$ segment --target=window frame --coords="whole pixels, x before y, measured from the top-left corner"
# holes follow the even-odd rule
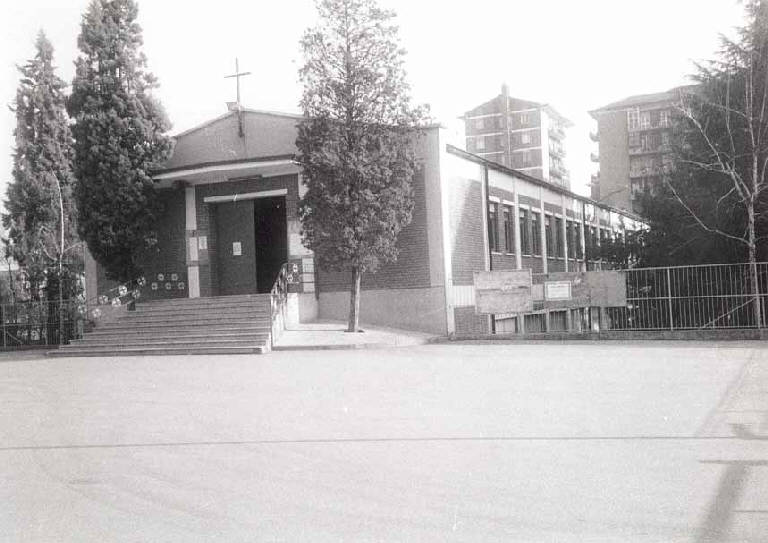
[[[532,256],[542,256],[541,237],[541,211],[537,211],[531,210],[531,224]]]
[[[491,252],[499,253],[499,240],[498,217],[498,211],[499,203],[494,201],[489,200],[488,203],[487,215],[488,223],[488,238],[489,248]]]
[[[518,206],[518,230],[520,233],[521,251],[521,255],[531,256],[532,254],[531,237],[529,229],[530,215],[530,209]]]
[[[502,210],[503,221],[505,240],[505,252],[508,254],[514,254],[514,234],[514,213],[513,206],[504,203]]]

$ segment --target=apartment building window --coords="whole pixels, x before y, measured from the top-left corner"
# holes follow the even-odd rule
[[[521,154],[520,158],[522,165],[522,167],[528,167],[532,165],[533,164],[532,153],[529,151],[523,151]]]
[[[531,227],[532,247],[532,251],[534,255],[541,255],[541,234],[540,217],[540,213],[532,211],[531,214]]]
[[[521,242],[521,250],[522,254],[531,255],[531,242],[528,227],[528,210],[520,208],[519,211],[519,226],[518,230]]]
[[[503,209],[503,218],[505,241],[505,251],[508,253],[514,253],[514,230],[513,211],[511,206],[505,205]]]
[[[521,144],[525,145],[529,145],[531,142],[531,135],[527,133],[523,133],[522,135],[521,133]]]
[[[475,145],[477,150],[484,150],[485,148],[485,140],[484,136],[478,136],[476,139],[476,143]]]
[[[489,246],[491,251],[495,252],[499,252],[498,213],[498,204],[494,202],[490,202],[488,205],[488,230]]]
[[[500,134],[497,138],[497,144],[498,148],[503,149],[507,148],[506,147],[506,136]]]
[[[641,112],[640,117],[640,127],[641,129],[645,129],[650,128],[651,124],[651,119],[650,112]]]
[[[520,124],[524,126],[525,125],[529,124],[529,117],[527,113],[522,113],[521,115],[520,113],[519,120]]]
[[[629,131],[636,130],[640,127],[640,113],[638,109],[632,109],[628,111],[628,127]]]
[[[482,118],[477,118],[479,119],[475,119],[475,128],[479,130],[485,129],[484,128],[484,119]]]
[[[664,127],[670,126],[669,125],[669,111],[667,110],[662,110],[660,111],[659,120],[659,126]]]

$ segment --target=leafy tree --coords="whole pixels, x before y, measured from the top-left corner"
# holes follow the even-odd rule
[[[71,250],[77,246],[75,222],[75,210],[72,200],[72,189],[74,182],[72,171],[72,140],[65,108],[64,83],[55,73],[53,62],[53,48],[42,31],[37,36],[35,57],[19,68],[21,75],[14,106],[16,117],[13,181],[8,187],[2,221],[8,236],[7,255],[15,259],[25,271],[31,282],[37,285],[47,284],[47,299],[68,298],[76,284],[63,269],[65,259],[76,265],[78,253]]]
[[[303,239],[306,246],[314,251],[321,269],[351,272],[350,305],[348,331],[358,331],[361,276],[363,272],[375,272],[382,263],[396,260],[398,252],[396,243],[399,232],[411,222],[413,205],[412,180],[415,168],[414,144],[419,132],[418,128],[426,119],[426,108],[410,106],[409,87],[403,67],[405,52],[399,45],[393,12],[380,9],[374,0],[319,0],[317,4],[320,21],[318,27],[307,29],[301,41],[306,63],[299,72],[304,88],[301,104],[304,116],[298,127],[298,156],[307,190],[299,205]]]
[[[735,40],[723,38],[717,59],[698,66],[696,91],[684,93],[681,97],[677,138],[677,154],[675,168],[666,178],[666,192],[687,212],[687,226],[694,224],[703,231],[735,247],[730,251],[750,263],[750,277],[753,293],[759,292],[757,266],[758,254],[764,251],[764,233],[767,220],[766,193],[768,186],[768,5],[761,0],[750,0],[745,3],[748,19]],[[754,305],[755,321],[759,326],[763,322],[760,304],[756,295]]]
[[[78,58],[68,109],[74,121],[76,191],[79,232],[96,260],[104,267],[108,278],[120,281],[132,280],[141,273],[141,253],[157,243],[153,228],[160,209],[150,173],[152,168],[168,156],[171,141],[164,134],[170,127],[161,104],[150,94],[156,83],[155,79],[146,69],[146,57],[139,51],[142,44],[141,29],[137,23],[138,7],[134,0],[92,0],[83,17],[78,44],[82,54]]]

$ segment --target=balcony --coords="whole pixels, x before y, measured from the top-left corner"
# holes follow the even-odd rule
[[[599,142],[599,133],[596,131],[591,131],[589,134],[590,139],[594,142]]]
[[[561,127],[557,126],[550,126],[548,132],[550,137],[559,140],[561,140],[565,138],[565,132]]]
[[[656,154],[661,153],[665,151],[665,146],[661,145],[656,146],[645,146],[629,147],[629,155]]]
[[[550,145],[549,147],[549,151],[551,155],[556,157],[561,158],[565,157],[565,152],[563,147],[559,145]]]
[[[593,162],[598,163],[600,162],[599,155],[595,153],[590,153],[590,160]]]

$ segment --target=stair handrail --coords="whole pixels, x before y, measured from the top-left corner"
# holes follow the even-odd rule
[[[102,293],[83,300],[79,305],[78,312],[89,320],[96,320],[101,317],[102,312],[99,306],[107,306],[118,307],[132,304],[141,297],[141,288],[147,284],[145,277],[143,275],[139,277],[120,284]]]
[[[288,285],[288,262],[281,264],[279,272],[270,292],[271,312],[271,346],[273,346],[276,339],[285,328],[285,311],[287,303]]]

